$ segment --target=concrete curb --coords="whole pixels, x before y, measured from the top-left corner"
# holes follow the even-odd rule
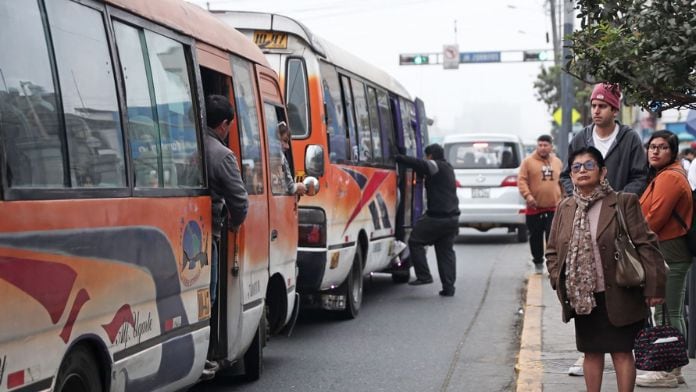
[[[524,309],[523,327],[521,337],[520,350],[515,368],[518,374],[516,392],[535,392],[543,390],[543,379],[544,367],[541,359],[542,347],[542,313],[543,309],[542,282],[543,274],[531,274],[528,279],[526,301]]]

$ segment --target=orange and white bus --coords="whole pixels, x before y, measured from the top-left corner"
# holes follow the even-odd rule
[[[422,150],[427,141],[427,121],[422,101],[412,100],[408,92],[398,81],[376,67],[313,34],[306,26],[288,17],[268,13],[215,11],[217,16],[254,40],[261,48],[279,75],[284,86],[290,126],[294,139],[295,161],[301,175],[319,176],[323,192],[317,197],[300,201],[298,268],[298,289],[309,302],[325,309],[339,311],[351,319],[357,315],[361,305],[363,276],[375,272],[391,272],[395,282],[406,282],[409,278],[409,264],[398,256],[397,241],[406,242],[413,222],[422,213],[422,185],[409,170],[398,170],[394,160],[398,146],[404,148],[409,155],[422,157]]]
[[[255,44],[199,7],[177,0],[5,0],[0,3],[0,257],[0,391],[134,391],[179,390],[198,381],[208,356],[225,366],[242,365],[249,379],[259,377],[266,333],[292,327],[298,304],[296,292],[297,198],[283,193],[281,145],[275,127],[287,117],[277,76]],[[236,111],[228,145],[237,154],[249,196],[249,214],[239,231],[223,236],[217,308],[210,309],[211,200],[206,178],[203,137],[205,128],[204,95],[216,93],[228,96]]]

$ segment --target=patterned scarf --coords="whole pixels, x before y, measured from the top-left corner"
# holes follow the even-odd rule
[[[593,293],[596,286],[596,270],[590,226],[587,215],[589,210],[593,204],[613,191],[607,180],[603,179],[589,196],[582,195],[575,187],[573,196],[577,204],[572,226],[573,230],[569,247],[569,253],[567,257],[565,274],[566,280],[566,289],[570,304],[578,315],[588,315],[596,305]]]

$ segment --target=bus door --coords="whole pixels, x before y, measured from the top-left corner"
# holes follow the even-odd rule
[[[415,98],[415,110],[416,130],[415,134],[417,149],[419,156],[423,154],[423,150],[429,143],[427,118],[425,110],[424,103],[420,98]],[[416,218],[420,217],[424,211],[423,210],[424,203],[423,192],[424,185],[423,183],[423,179],[417,179],[414,191],[413,206],[413,213]]]
[[[278,124],[282,121],[289,124],[284,107],[280,89],[275,79],[267,70],[259,69],[259,83],[264,103],[264,114],[269,165],[268,166],[270,195],[268,200],[269,226],[269,274],[271,278],[267,295],[268,319],[271,333],[276,333],[282,329],[295,305],[296,267],[298,235],[297,218],[298,220],[297,198],[286,180],[286,170],[294,182],[295,175],[291,150],[284,151],[278,131]],[[290,127],[290,133],[294,132]]]
[[[406,234],[406,228],[411,228],[412,214],[412,193],[413,183],[415,176],[413,170],[397,163],[398,171],[398,185],[399,203],[397,208],[396,227],[396,238],[403,241],[407,241]],[[396,140],[397,146],[401,149],[406,149],[407,155],[411,155],[406,147],[407,139],[406,131],[407,123],[403,122],[402,110],[405,110],[398,97],[390,96],[390,102],[393,119],[395,126]]]
[[[218,250],[219,256],[217,295],[217,301],[211,313],[210,336],[213,357],[219,359],[228,358],[228,342],[233,342],[240,337],[235,332],[240,330],[241,298],[241,292],[238,279],[232,278],[236,253],[236,234],[228,235],[229,231],[225,227]],[[214,48],[199,42],[197,46],[197,58],[200,65],[200,71],[204,97],[212,94],[226,96],[234,107],[234,98],[232,90],[231,65],[229,58],[226,54]],[[240,157],[238,124],[235,118],[228,137],[228,145],[240,162]]]
[[[242,176],[247,190],[249,203],[247,216],[236,236],[237,247],[231,247],[229,256],[232,260],[232,269],[228,279],[237,279],[241,292],[241,310],[240,329],[230,329],[229,334],[241,332],[241,338],[228,342],[228,349],[231,355],[239,354],[247,342],[251,342],[262,326],[265,332],[265,325],[261,322],[264,308],[264,299],[268,276],[267,266],[269,243],[269,215],[267,203],[267,197],[269,190],[266,185],[265,160],[260,116],[261,112],[259,94],[255,81],[256,77],[253,64],[245,59],[232,55],[231,59],[232,65],[234,97],[236,117],[235,122],[238,133],[238,145]]]

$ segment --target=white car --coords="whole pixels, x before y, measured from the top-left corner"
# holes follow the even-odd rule
[[[443,142],[446,160],[453,166],[456,178],[460,212],[459,227],[471,227],[485,232],[492,228],[505,227],[511,233],[516,231],[518,241],[525,242],[528,238],[524,212],[526,205],[518,190],[517,183],[519,167],[524,155],[524,146],[522,141],[517,135],[486,133],[447,135]]]

